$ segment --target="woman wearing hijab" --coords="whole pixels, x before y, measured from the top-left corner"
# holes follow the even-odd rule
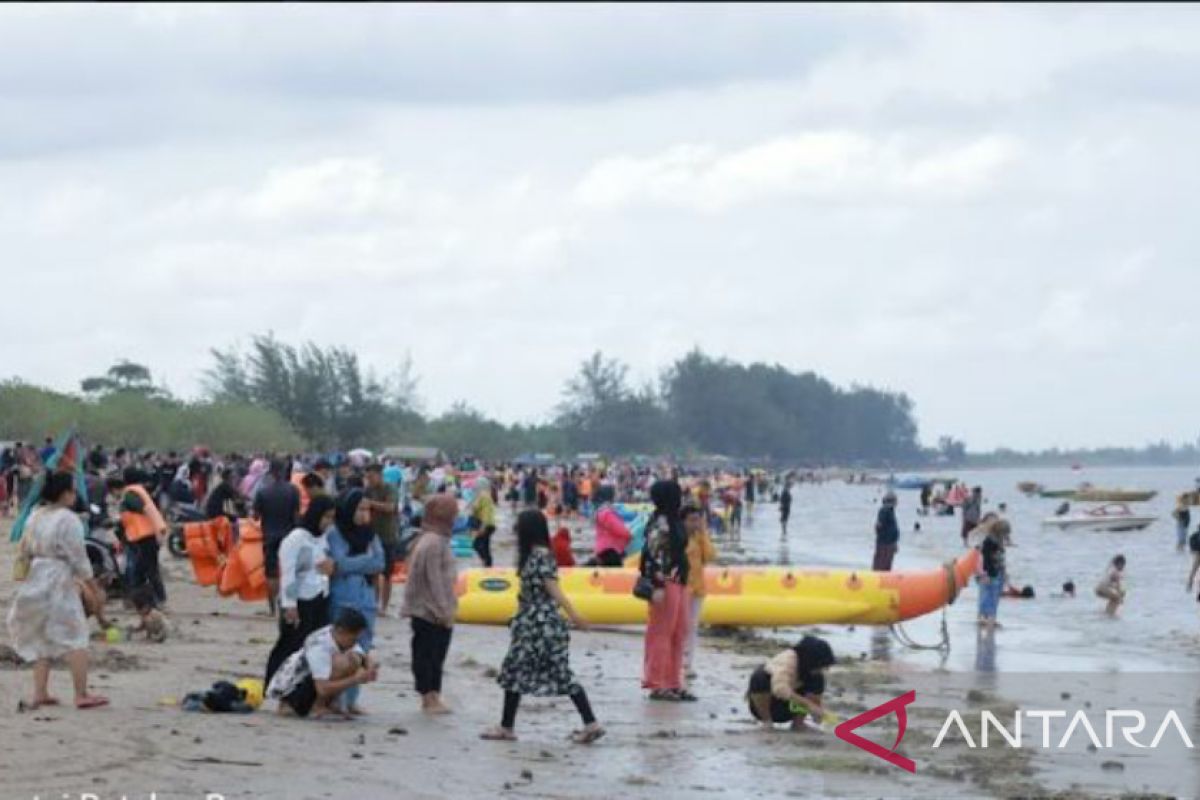
[[[650,487],[654,511],[646,527],[645,544],[641,555],[640,574],[651,581],[653,588],[645,637],[643,688],[651,690],[650,699],[668,701],[696,701],[696,697],[687,690],[683,667],[684,653],[689,628],[690,598],[688,589],[689,565],[686,549],[687,537],[681,518],[682,490],[675,480],[659,480]]]
[[[422,697],[422,710],[428,714],[445,714],[451,711],[441,701],[442,673],[452,634],[458,604],[454,589],[457,574],[451,536],[458,511],[458,501],[448,495],[438,494],[429,499],[424,508],[421,534],[414,545],[408,561],[409,568],[405,590],[403,615],[412,619],[412,667],[417,691]]]
[[[329,621],[329,576],[334,573],[334,563],[329,557],[324,532],[334,521],[335,505],[331,498],[319,496],[311,502],[299,525],[284,538],[279,549],[280,586],[278,600],[281,611],[279,618],[279,637],[269,656],[264,684],[268,686],[276,670],[292,653],[301,648],[309,634],[326,626]]]
[[[336,506],[334,525],[327,530],[325,538],[330,557],[335,565],[330,584],[330,619],[337,620],[345,609],[353,609],[362,614],[368,624],[357,641],[364,653],[371,653],[378,602],[375,587],[375,577],[384,571],[384,554],[381,541],[370,526],[370,511],[363,502],[364,494],[361,489],[350,489],[339,497]],[[358,716],[363,713],[357,702],[359,687],[354,685],[343,694],[347,713]]]
[[[239,485],[239,490],[244,498],[248,501],[253,501],[254,496],[269,468],[269,464],[264,458],[256,458],[250,465],[248,472]]]

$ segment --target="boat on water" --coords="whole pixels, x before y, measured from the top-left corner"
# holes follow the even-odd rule
[[[893,477],[888,480],[888,484],[891,488],[905,490],[919,490],[928,486],[937,485],[952,486],[957,483],[957,479],[952,477],[943,477],[935,476],[929,477],[917,475],[906,475],[908,476]]]
[[[1125,503],[1110,503],[1089,510],[1059,515],[1043,520],[1043,527],[1056,527],[1061,530],[1083,530],[1117,532],[1143,530],[1157,521],[1158,517],[1153,515],[1134,514]]]
[[[1096,487],[1088,483],[1083,483],[1073,489],[1066,489],[1050,490],[1040,487],[1038,491],[1038,496],[1044,498],[1073,500],[1083,502],[1114,503],[1142,502],[1150,500],[1157,495],[1157,491],[1149,490]]]
[[[1039,494],[1044,488],[1042,484],[1032,481],[1022,481],[1017,484],[1018,491],[1028,496]]]
[[[1095,487],[1081,487],[1074,494],[1073,499],[1082,502],[1110,502],[1115,503],[1142,502],[1150,500],[1157,495],[1157,491],[1149,490],[1125,489],[1107,489]]]

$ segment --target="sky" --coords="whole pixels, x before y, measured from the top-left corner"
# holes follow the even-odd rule
[[[255,332],[350,347],[385,378],[411,356],[425,410],[436,414],[460,398],[506,422],[544,420],[580,362],[596,349],[627,362],[636,381],[647,381],[688,349],[816,372],[843,386],[866,384],[909,394],[924,443],[953,434],[974,450],[1194,441],[1199,433],[1195,299],[1200,291],[1200,6],[716,6],[382,6],[23,6],[3,4],[0,19],[0,374],[68,391],[122,357],[145,364],[179,396],[198,396],[211,347],[243,346]]]

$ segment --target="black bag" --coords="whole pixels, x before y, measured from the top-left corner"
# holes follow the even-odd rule
[[[644,601],[648,602],[652,599],[655,588],[653,581],[648,577],[644,575],[640,575],[635,584],[632,592],[633,596]]]

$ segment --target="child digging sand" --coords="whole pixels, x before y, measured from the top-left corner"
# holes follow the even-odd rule
[[[1114,617],[1118,609],[1123,603],[1127,592],[1122,586],[1123,572],[1126,565],[1126,560],[1124,556],[1119,554],[1113,558],[1109,565],[1104,579],[1097,585],[1095,592],[1097,596],[1107,600],[1105,612],[1109,617]]]
[[[365,654],[357,641],[367,626],[366,618],[357,610],[349,608],[343,610],[334,624],[318,630],[307,637],[302,648],[288,657],[274,676],[267,691],[268,697],[279,701],[279,713],[284,716],[354,718],[341,702],[343,693],[350,688],[375,681],[378,675],[378,667],[371,656]]]

